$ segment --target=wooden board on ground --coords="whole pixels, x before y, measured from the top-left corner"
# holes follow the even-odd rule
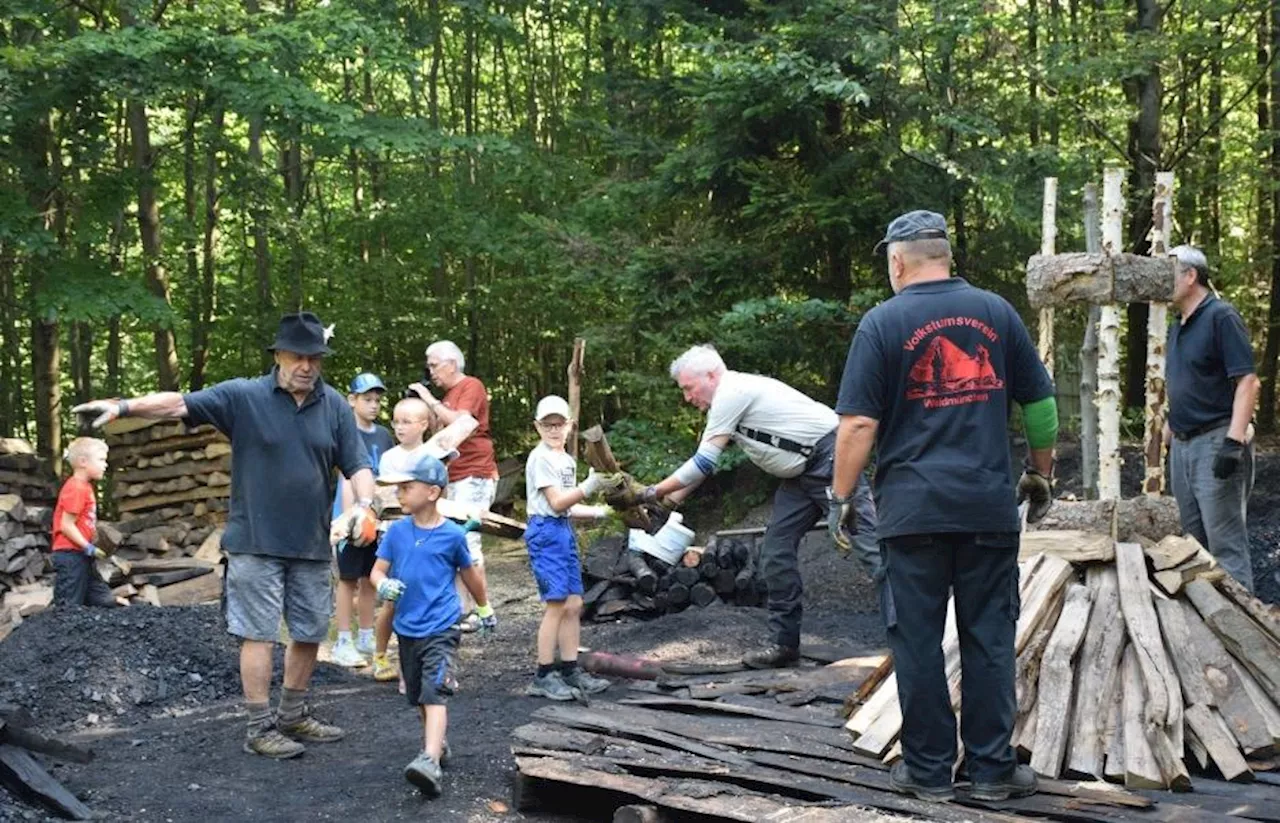
[[[1040,530],[1029,531],[1022,535],[1019,552],[1019,560],[1024,561],[1040,553],[1050,554],[1075,563],[1095,561],[1108,561],[1114,559],[1114,540],[1107,534],[1077,530]]]
[[[25,750],[6,743],[0,743],[0,781],[17,794],[34,800],[65,818],[75,820],[88,820],[93,818],[92,811],[51,776]]]
[[[1185,715],[1186,721],[1204,747],[1208,756],[1219,769],[1225,779],[1232,781],[1252,781],[1253,773],[1246,763],[1238,748],[1234,738],[1214,714],[1214,710],[1202,704],[1197,704],[1186,707]]]
[[[184,606],[216,601],[221,598],[223,582],[218,574],[204,574],[197,577],[155,589],[156,605],[167,606]]]

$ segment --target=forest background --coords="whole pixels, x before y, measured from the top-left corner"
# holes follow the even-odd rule
[[[1174,240],[1204,247],[1223,296],[1237,304],[1252,332],[1264,387],[1259,427],[1274,431],[1280,320],[1280,0],[514,0],[0,0],[0,435],[30,437],[52,458],[76,428],[68,409],[83,399],[205,386],[225,378],[262,373],[278,315],[304,307],[337,327],[326,375],[340,388],[357,371],[377,371],[395,389],[422,377],[425,344],[452,338],[491,393],[499,454],[516,455],[532,441],[531,406],[545,392],[562,392],[574,336],[587,339],[583,423],[607,422],[615,450],[650,478],[686,456],[701,423],[665,373],[670,359],[692,343],[714,341],[733,368],[776,376],[830,403],[860,313],[889,295],[884,260],[871,252],[889,218],[914,207],[947,215],[959,274],[1010,299],[1035,328],[1023,285],[1025,260],[1039,249],[1042,178],[1059,177],[1058,251],[1084,250],[1080,194],[1108,163],[1127,168],[1128,248],[1145,253],[1155,171],[1175,171]],[[1075,395],[1083,313],[1058,311],[1058,394]],[[1124,370],[1134,435],[1141,429],[1142,357]],[[1145,353],[1145,306],[1129,310],[1126,349]]]

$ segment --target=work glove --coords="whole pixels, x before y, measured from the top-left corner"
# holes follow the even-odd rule
[[[1019,481],[1017,489],[1017,502],[1020,506],[1024,501],[1028,503],[1026,523],[1035,523],[1042,519],[1048,512],[1052,504],[1053,498],[1051,479],[1028,465]]]
[[[494,611],[491,605],[476,606],[476,614],[479,619],[479,633],[482,638],[487,638],[491,636],[496,632],[498,624],[498,620]]]
[[[1212,470],[1214,477],[1221,480],[1231,477],[1239,468],[1244,456],[1244,443],[1229,437],[1224,437],[1212,466]]]
[[[400,580],[393,578],[383,578],[376,587],[376,592],[379,599],[390,602],[395,602],[401,597],[405,590],[405,584]]]
[[[854,515],[853,494],[843,498],[837,497],[829,486],[827,490],[828,504],[827,524],[829,533],[837,550],[842,554],[846,555],[852,550],[852,530],[848,527]]]
[[[590,469],[587,477],[577,486],[584,493],[584,499],[588,499],[596,494],[601,488],[604,483],[604,475],[596,473],[594,469]]]
[[[343,515],[348,526],[342,536],[358,547],[367,546],[376,540],[378,521],[377,516],[372,507],[356,503]]]
[[[90,558],[94,558],[104,556],[103,552],[90,542],[82,550],[85,555]]]
[[[481,520],[475,517],[469,517],[462,526],[464,532],[472,532],[480,530],[482,526]]]
[[[622,474],[622,484],[613,491],[605,493],[605,502],[616,509],[628,509],[636,507],[646,502],[646,496],[652,488],[644,486],[628,475]],[[649,499],[657,499],[655,494]]]
[[[100,428],[123,415],[125,402],[117,400],[96,400],[74,406],[72,410],[75,414],[88,418],[92,416],[91,427]]]

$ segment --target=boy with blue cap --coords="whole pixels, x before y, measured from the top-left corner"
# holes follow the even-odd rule
[[[384,461],[378,480],[381,485],[397,485],[397,498],[406,517],[392,524],[381,539],[371,577],[379,598],[395,602],[394,628],[398,636],[401,670],[410,704],[418,706],[424,729],[424,750],[403,770],[406,778],[428,796],[438,796],[442,788],[441,768],[448,759],[446,702],[453,691],[452,665],[460,640],[461,603],[453,582],[457,574],[476,602],[482,636],[494,632],[498,621],[488,601],[484,579],[473,567],[463,528],[442,516],[436,505],[449,481],[443,462],[431,455],[420,455],[409,461]]]
[[[374,630],[376,599],[369,577],[375,561],[376,541],[364,546],[356,546],[349,540],[343,539],[335,545],[338,574],[337,596],[335,612],[338,635],[331,657],[333,663],[347,667],[360,667],[368,665],[368,658],[375,650]],[[366,372],[357,375],[350,383],[347,399],[352,409],[360,439],[364,444],[376,477],[380,458],[395,446],[390,431],[376,423],[387,388],[377,375]],[[351,507],[352,497],[350,484],[340,477],[332,516],[336,519]],[[357,600],[359,633],[353,643],[351,628],[353,598]]]

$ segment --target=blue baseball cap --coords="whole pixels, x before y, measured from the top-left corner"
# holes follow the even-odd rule
[[[376,374],[366,372],[358,375],[353,379],[349,385],[349,392],[352,394],[363,394],[372,391],[380,391],[385,393],[387,390],[380,378]]]
[[[441,460],[431,454],[423,454],[414,457],[411,462],[407,461],[394,466],[387,465],[388,461],[382,460],[377,483],[385,485],[391,485],[406,482],[415,481],[443,488],[448,484],[448,472]]]
[[[928,210],[915,210],[898,216],[888,226],[884,238],[876,244],[873,252],[879,254],[889,243],[929,239],[948,239],[946,221],[942,215]]]

